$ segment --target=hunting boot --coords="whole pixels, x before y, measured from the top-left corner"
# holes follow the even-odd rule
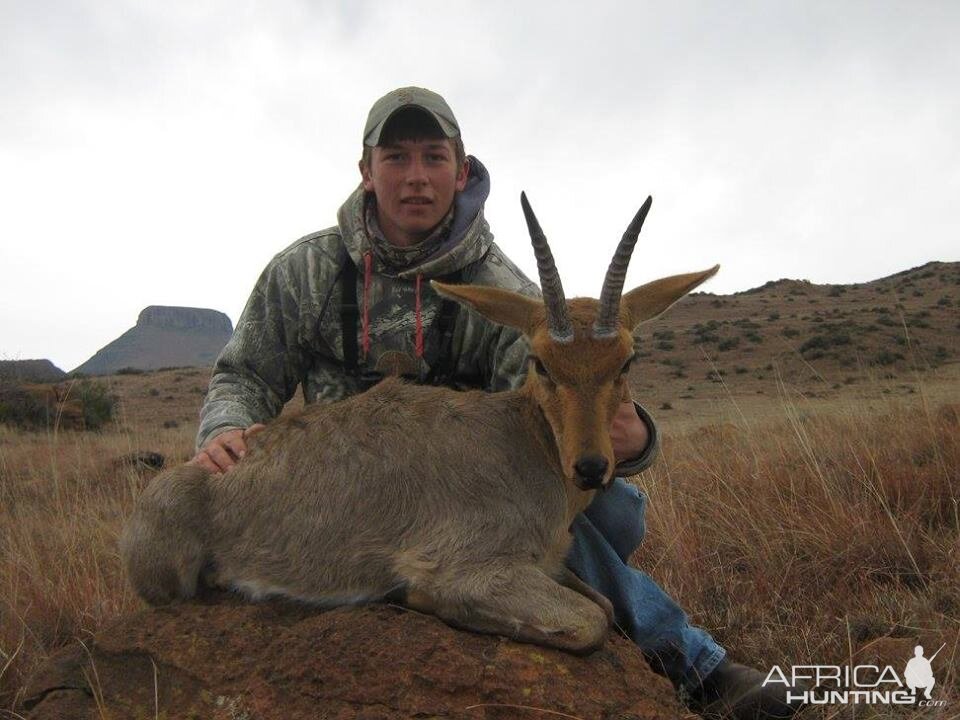
[[[758,670],[724,659],[702,682],[701,688],[694,692],[684,692],[682,698],[689,708],[708,720],[780,720],[791,718],[806,705],[798,701],[787,702],[787,691],[802,692],[804,688],[788,687],[778,683],[763,685],[766,675]]]

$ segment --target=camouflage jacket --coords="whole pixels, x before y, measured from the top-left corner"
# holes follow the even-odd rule
[[[462,282],[502,287],[536,297],[540,290],[498,248],[483,216],[483,205],[489,192],[489,174],[479,161],[471,157],[471,172],[466,189],[457,194],[450,229],[435,252],[409,267],[396,271],[377,255],[366,218],[366,193],[359,186],[338,211],[338,225],[303,237],[275,256],[261,274],[232,336],[216,361],[206,400],[201,411],[197,448],[225,430],[246,427],[275,418],[300,384],[306,402],[334,402],[363,390],[362,380],[345,372],[341,304],[341,276],[348,261],[357,267],[356,304],[368,318],[369,351],[364,355],[362,322],[357,323],[361,368],[382,372],[395,367],[398,357],[405,370],[422,378],[429,374],[431,359],[436,363],[441,339],[436,327],[441,300],[429,285],[429,279],[442,279],[459,270]],[[457,306],[448,363],[457,386],[497,391],[517,388],[525,378],[528,343],[519,331],[494,324],[471,310]],[[656,432],[651,418],[638,406],[653,439],[642,457],[630,462],[624,472],[635,473],[649,464],[656,449]],[[423,344],[422,357],[416,354],[416,300],[419,293]]]

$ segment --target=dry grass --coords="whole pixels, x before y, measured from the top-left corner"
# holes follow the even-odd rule
[[[928,713],[928,717],[959,717],[960,584],[960,405],[927,407],[922,397],[910,405],[890,400],[884,409],[854,401],[836,402],[831,410],[811,414],[807,401],[781,394],[782,421],[758,423],[741,414],[738,422],[715,425],[665,440],[661,461],[639,481],[651,498],[647,540],[635,559],[677,597],[697,623],[710,629],[735,659],[763,668],[801,664],[890,663],[900,673],[918,640],[931,652],[945,642],[947,646],[934,663],[938,698],[950,700],[954,714]],[[874,717],[862,708],[856,717]],[[877,717],[891,716],[886,706]]]
[[[149,447],[181,461],[192,444],[191,430],[176,434],[156,435],[142,445],[137,434],[117,429],[101,434],[72,432],[42,434],[13,431],[0,426],[0,671],[0,707],[8,708],[28,673],[53,650],[76,638],[86,639],[107,621],[141,606],[123,578],[116,545],[123,518],[128,514],[143,479],[129,466],[115,466],[115,460],[139,448]]]
[[[870,404],[852,399],[814,405],[781,389],[778,417],[758,419],[731,397],[726,400],[730,422],[672,427],[667,422],[661,461],[639,481],[651,497],[647,543],[635,559],[677,597],[697,623],[710,629],[735,658],[760,667],[806,663],[847,663],[855,654],[875,652],[900,670],[909,657],[901,651],[919,639],[928,647],[948,644],[935,663],[936,697],[951,701],[944,718],[960,712],[960,678],[956,672],[960,633],[960,407],[927,401],[922,391],[909,398]],[[160,429],[160,415],[129,403],[118,424],[103,433],[30,434],[0,429],[0,708],[10,708],[26,677],[54,649],[77,638],[85,639],[114,617],[141,607],[122,577],[115,544],[123,520],[149,473],[115,465],[115,459],[137,450],[161,451],[173,463],[187,458],[196,426],[186,421],[173,431]],[[146,397],[145,385],[129,385],[118,390]],[[199,394],[183,391],[183,402],[200,403]],[[823,717],[844,716],[842,711],[823,711]],[[856,717],[873,717],[861,709]]]

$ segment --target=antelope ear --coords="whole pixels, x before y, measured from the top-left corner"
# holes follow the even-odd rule
[[[719,264],[709,269],[701,272],[677,275],[664,278],[648,283],[632,290],[622,297],[621,305],[627,309],[628,315],[627,328],[631,330],[640,324],[661,314],[682,297],[711,277],[719,270]]]
[[[495,323],[516,328],[529,335],[535,310],[543,308],[541,301],[501,288],[476,285],[451,285],[432,280],[431,285],[441,295],[473,309],[488,319]]]

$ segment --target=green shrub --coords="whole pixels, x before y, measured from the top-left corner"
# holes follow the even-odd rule
[[[832,347],[850,344],[851,340],[849,334],[838,330],[835,327],[830,329],[829,334],[821,334],[815,335],[807,340],[800,346],[799,350],[801,354],[805,355],[811,351],[818,350],[826,350]]]
[[[35,429],[45,427],[50,419],[50,408],[42,401],[15,382],[9,381],[0,381],[0,423],[26,429]]]
[[[113,418],[116,401],[115,397],[109,394],[107,386],[103,383],[98,381],[83,381],[78,384],[74,391],[81,405],[84,427],[88,430],[98,430]]]
[[[56,387],[42,386],[27,388],[11,382],[0,383],[0,422],[27,430],[41,430],[52,426],[59,421],[63,427],[78,429],[97,430],[112,419],[117,398],[109,394],[106,384],[100,381],[82,380],[70,386],[62,385]]]
[[[877,364],[885,366],[894,364],[899,360],[903,360],[904,356],[899,353],[891,352],[887,350],[882,350],[876,356],[875,361]]]
[[[799,350],[802,355],[809,351],[817,349],[825,349],[831,346],[826,336],[820,335],[814,335],[803,343],[800,347]]]

